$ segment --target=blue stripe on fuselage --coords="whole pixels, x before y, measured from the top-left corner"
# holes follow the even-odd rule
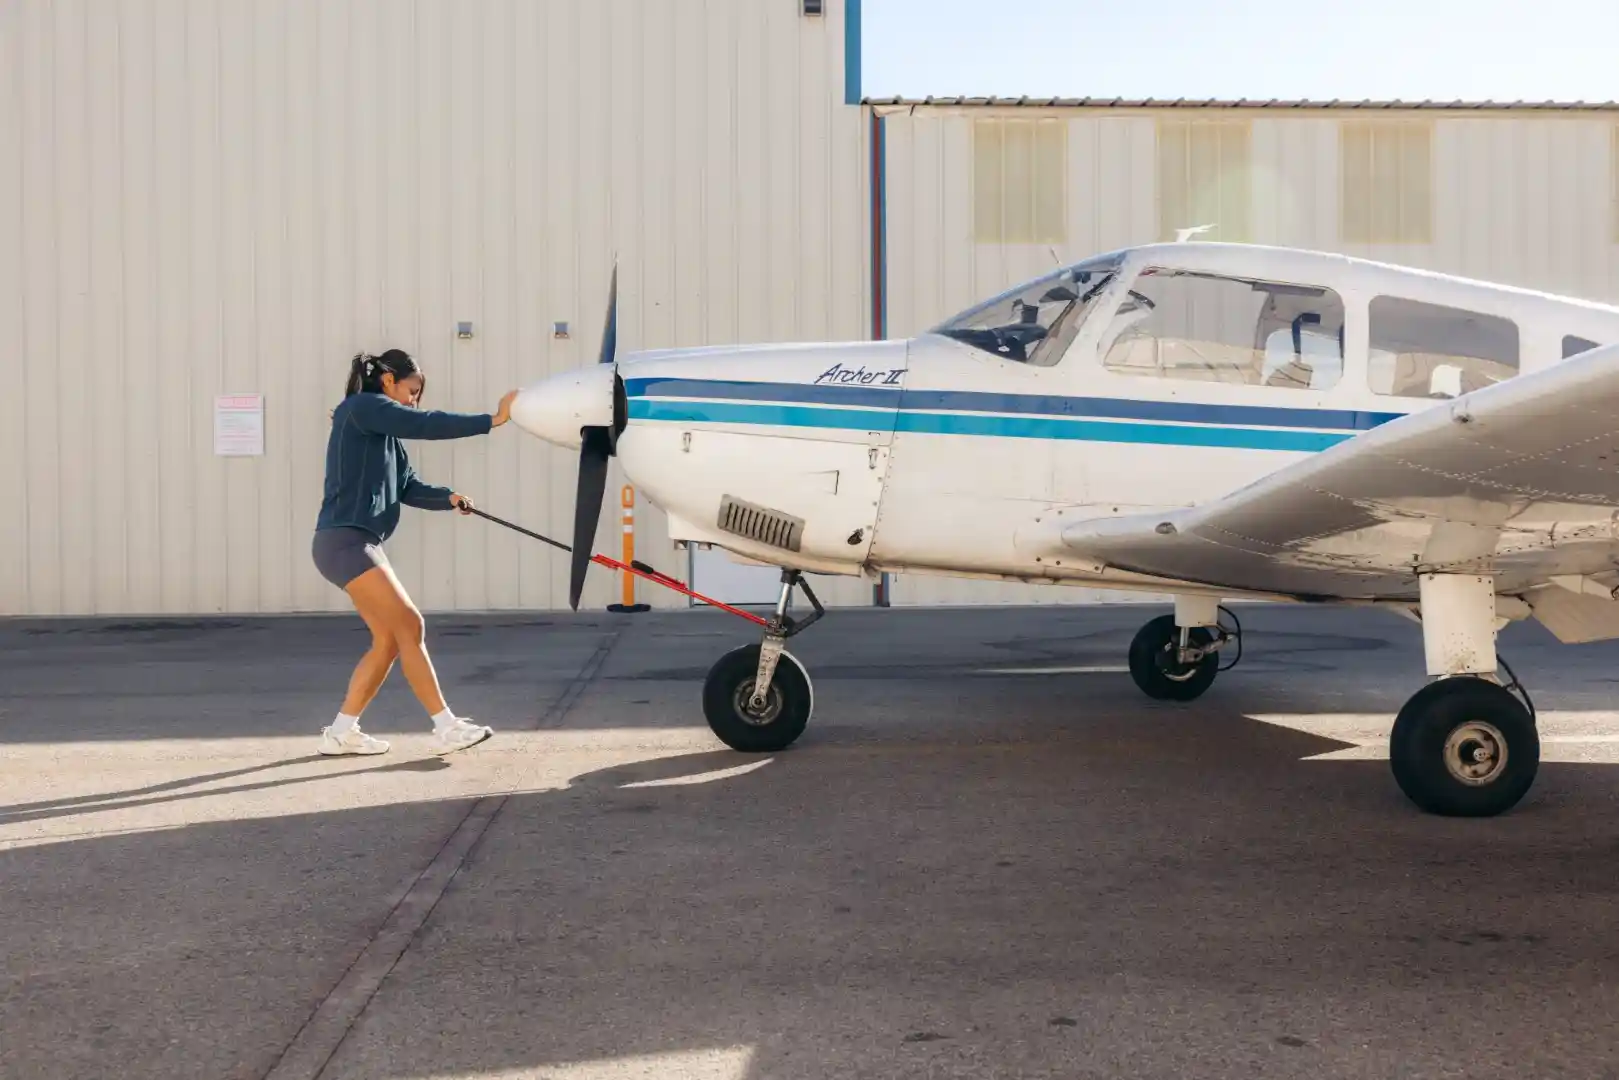
[[[1242,448],[1316,453],[1351,437],[1350,433],[1203,426],[1044,417],[926,412],[890,412],[810,405],[761,404],[718,401],[667,401],[633,398],[628,401],[630,419],[676,422],[878,431],[892,429],[898,432],[1036,439]]]
[[[1301,428],[1353,432],[1366,431],[1404,415],[1397,413],[1182,402],[893,388],[869,385],[805,384],[665,378],[626,379],[626,393],[631,399],[685,397],[719,401],[749,401],[899,409],[904,414],[961,412],[1002,414],[1012,416],[1110,419],[1273,428]]]
[[[625,379],[626,395],[630,398],[646,397],[667,398],[671,397],[734,401],[760,401],[896,408],[901,402],[902,388],[877,385],[843,384],[818,385],[759,382],[665,378]]]

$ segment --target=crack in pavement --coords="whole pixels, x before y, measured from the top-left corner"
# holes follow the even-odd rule
[[[510,796],[505,794],[481,797],[474,803],[426,867],[410,882],[383,922],[332,990],[323,998],[263,1080],[319,1080],[374,997],[413,942],[467,858]],[[561,722],[596,676],[626,628],[614,627],[559,696],[534,725],[536,731]]]

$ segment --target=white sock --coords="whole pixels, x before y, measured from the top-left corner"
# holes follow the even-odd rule
[[[451,709],[447,707],[442,711],[432,716],[432,720],[435,732],[442,731],[451,726],[455,723],[456,719]]]
[[[353,730],[358,724],[358,717],[339,713],[331,726],[331,732],[333,736],[339,737]]]

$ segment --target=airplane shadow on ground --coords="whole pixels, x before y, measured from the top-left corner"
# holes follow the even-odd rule
[[[1469,1077],[1592,1074],[1619,1055],[1619,933],[1611,922],[1619,887],[1614,769],[1550,764],[1519,812],[1485,822],[1418,815],[1395,791],[1384,762],[1300,762],[1345,745],[1211,708],[1138,716],[1005,715],[997,684],[957,701],[969,721],[940,738],[902,727],[850,742],[827,730],[772,758],[708,752],[639,762],[574,777],[565,789],[512,794],[327,1067],[326,1078],[484,1077],[677,1075],[699,1077],[1362,1076],[1372,1067],[1410,1077],[1454,1075],[1457,1047],[1467,1047]],[[262,1077],[401,895],[380,852],[413,842],[424,867],[468,807],[464,799],[202,824],[1,851],[0,1043],[16,1076]],[[1075,687],[1049,681],[1042,692],[1060,700]]]
[[[0,744],[297,738],[310,747],[336,707],[352,666],[370,640],[357,618],[163,621],[65,625],[0,622]],[[717,612],[680,612],[627,617],[431,619],[429,633],[435,663],[455,708],[505,731],[533,726],[607,642],[610,652],[595,685],[624,688],[626,698],[609,719],[615,727],[701,726],[701,683],[713,661],[732,647],[756,640],[754,628]],[[963,694],[998,668],[1091,667],[1115,673],[1097,676],[1096,688],[1122,706],[1143,704],[1121,672],[1135,629],[1158,608],[1060,608],[942,613],[911,610],[834,611],[833,634],[818,628],[791,644],[819,684],[867,683],[862,693],[882,695],[892,683],[961,684]],[[1416,627],[1385,613],[1273,608],[1242,611],[1249,637],[1240,668],[1220,677],[1213,695],[1238,707],[1264,706],[1279,694],[1309,698],[1323,685],[1343,687],[1342,702],[1350,710],[1393,712],[1423,682],[1421,638]],[[1505,649],[1539,702],[1574,674],[1583,687],[1611,689],[1613,646],[1548,646],[1549,636],[1537,628],[1513,626],[1503,636]],[[366,727],[384,735],[424,731],[427,719],[395,670],[365,718]],[[1088,705],[1091,688],[1071,685],[1067,711]],[[1030,691],[1028,682],[1006,688],[1008,706]],[[576,711],[559,726],[600,724]]]

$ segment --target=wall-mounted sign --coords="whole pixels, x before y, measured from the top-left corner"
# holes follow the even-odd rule
[[[217,456],[263,456],[265,452],[265,436],[263,394],[233,394],[216,396],[214,407],[214,451]]]

